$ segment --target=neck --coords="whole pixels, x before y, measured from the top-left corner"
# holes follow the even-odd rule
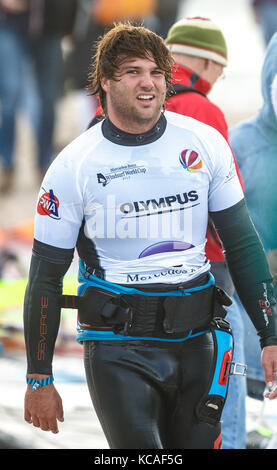
[[[145,145],[156,141],[162,136],[165,131],[166,127],[166,119],[163,113],[162,113],[157,123],[149,130],[145,132],[135,133],[130,133],[122,130],[115,126],[113,122],[108,118],[103,120],[102,127],[102,131],[105,138],[116,144],[127,146],[136,146]]]
[[[161,113],[154,119],[137,119],[132,121],[131,119],[128,120],[122,119],[111,112],[110,114],[108,111],[108,117],[112,124],[120,130],[127,133],[134,134],[143,134],[149,131],[154,127],[161,117]]]

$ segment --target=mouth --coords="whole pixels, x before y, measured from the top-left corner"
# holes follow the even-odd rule
[[[143,103],[149,103],[154,99],[154,95],[152,94],[146,95],[148,94],[141,94],[137,96],[137,99]]]

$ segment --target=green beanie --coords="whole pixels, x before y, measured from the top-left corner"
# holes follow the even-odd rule
[[[195,17],[188,17],[175,23],[170,29],[167,37],[165,41],[169,49],[174,53],[182,53],[190,55],[214,60],[216,62],[224,66],[227,66],[227,47],[225,39],[220,29],[209,18]]]

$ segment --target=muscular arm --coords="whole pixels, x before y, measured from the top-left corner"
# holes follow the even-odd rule
[[[52,362],[55,343],[58,332],[60,321],[60,304],[59,298],[62,293],[62,286],[63,278],[71,263],[74,250],[57,248],[34,240],[34,244],[28,283],[25,294],[24,305],[24,329],[27,357],[27,374],[46,374],[48,375],[52,373]]]
[[[276,302],[273,294],[272,277],[270,273],[264,250],[258,235],[249,216],[245,201],[243,200],[230,208],[220,211],[210,213],[215,226],[224,247],[226,260],[235,286],[239,297],[254,325],[260,338],[261,347],[273,345],[277,345],[277,316],[275,304]]]

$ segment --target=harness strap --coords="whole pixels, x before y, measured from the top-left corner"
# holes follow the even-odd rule
[[[84,312],[90,316],[92,311],[94,314],[94,318],[95,326],[109,326],[126,323],[129,319],[129,308],[121,306],[119,302],[121,296],[102,291],[89,287],[83,296],[67,295],[62,295],[60,299],[60,307],[62,308],[77,309],[80,317]]]
[[[131,295],[136,294],[146,296],[179,296],[190,295],[190,294],[207,288],[215,284],[215,279],[211,272],[207,272],[208,277],[208,281],[204,285],[200,285],[189,288],[185,288],[182,282],[180,285],[172,287],[172,290],[160,291],[150,292],[152,291],[145,291],[130,287],[110,282],[89,273],[86,268],[84,263],[80,258],[79,263],[79,281],[83,287],[80,290],[84,292],[89,286],[95,287],[115,294],[120,294]]]
[[[60,301],[60,306],[61,308],[72,309],[79,309],[80,307],[81,302],[81,298],[80,296],[72,295],[62,295]]]

